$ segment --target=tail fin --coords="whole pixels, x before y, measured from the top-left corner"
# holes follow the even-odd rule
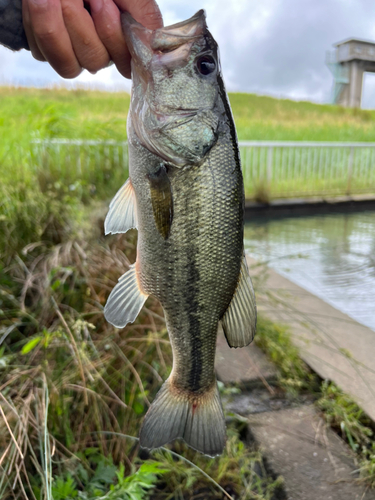
[[[181,393],[174,389],[169,378],[163,385],[146,415],[140,433],[140,445],[145,448],[152,449],[160,447],[178,438],[183,438],[190,447],[209,456],[215,456],[221,454],[225,446],[226,436],[225,422],[218,389],[216,383],[211,390],[199,395],[192,393]]]

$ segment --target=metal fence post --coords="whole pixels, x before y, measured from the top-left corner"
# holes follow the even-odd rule
[[[350,150],[348,166],[347,177],[347,187],[346,194],[349,195],[351,190],[351,183],[353,170],[354,152],[354,148],[352,147],[351,146]]]
[[[268,190],[271,191],[272,174],[273,154],[273,146],[269,146],[268,150],[267,167],[267,171],[266,175],[267,185]]]

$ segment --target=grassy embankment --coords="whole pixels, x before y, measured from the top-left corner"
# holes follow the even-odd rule
[[[29,149],[30,140],[37,138],[58,138],[111,140],[120,141],[126,140],[126,116],[129,104],[129,95],[124,93],[116,94],[80,91],[72,92],[64,91],[0,89],[1,109],[0,129],[2,140],[0,144],[0,161],[8,168],[1,168],[2,181],[6,182],[9,177],[14,183],[14,176],[26,178],[30,177],[30,168],[20,169],[21,160]],[[367,110],[352,110],[333,106],[273,99],[269,97],[243,94],[231,94],[230,98],[240,140],[347,141],[373,141],[375,137],[375,112]],[[92,169],[82,173],[77,172],[75,158],[65,160],[65,169],[72,169],[71,184],[77,180],[100,189],[108,194],[113,191],[121,179],[119,169],[111,170],[111,165],[106,165],[103,172],[94,173]],[[270,190],[270,186],[262,185],[262,179],[253,180],[253,174],[250,172],[245,174],[245,188],[248,196],[263,196],[261,191]],[[298,182],[298,175],[291,175],[278,190],[289,192],[301,190],[300,184],[306,184],[304,176]],[[346,187],[347,159],[342,159],[336,170],[343,169],[342,180],[339,173],[336,179],[338,194],[344,194]],[[323,187],[322,179],[310,179],[309,186]],[[255,169],[259,169],[264,161],[260,158],[256,160]],[[17,169],[9,169],[10,160],[17,165]],[[273,193],[271,187],[271,193],[263,193],[266,197]],[[367,165],[367,156],[363,159]]]
[[[236,124],[239,140],[277,140],[300,141],[338,141],[359,142],[364,141],[371,142],[375,141],[375,110],[367,110],[351,109],[330,105],[321,105],[308,102],[299,102],[249,94],[230,94],[230,100]]]
[[[34,91],[2,89],[0,93],[1,102],[0,115],[0,312],[1,316],[0,337],[0,468],[0,496],[5,499],[13,487],[17,498],[96,498],[148,498],[155,484],[159,484],[158,493],[152,493],[152,498],[176,498],[193,489],[207,498],[210,485],[198,470],[164,452],[140,466],[137,442],[127,436],[136,436],[141,419],[162,380],[168,375],[171,364],[170,349],[160,306],[151,299],[134,325],[118,331],[103,320],[102,309],[108,295],[118,278],[135,259],[135,236],[102,238],[102,223],[95,214],[96,206],[112,196],[125,179],[109,177],[84,178],[70,186],[62,183],[57,171],[46,167],[33,170],[28,150],[30,140],[34,138],[60,137],[122,140],[126,138],[125,121],[129,100],[128,95],[61,91]],[[375,133],[371,111],[357,112],[325,106],[274,100],[264,97],[232,95],[232,102],[240,139],[270,139],[371,140]],[[226,453],[221,460],[209,460],[179,446],[175,447],[234,495],[243,499],[268,499],[279,484],[265,475],[260,454],[245,447],[240,438],[241,422],[231,428]],[[259,341],[272,337],[274,343],[263,346],[280,365],[286,374],[279,384],[292,386],[294,395],[311,388],[309,377],[299,368],[290,375],[288,366],[295,365],[295,352],[283,357],[285,337],[271,336],[274,326],[261,322]],[[224,495],[212,484],[211,495]]]

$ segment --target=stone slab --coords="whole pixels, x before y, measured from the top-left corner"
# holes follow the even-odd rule
[[[272,270],[268,268],[257,281],[256,289],[258,310],[271,320],[289,325],[292,336],[292,340],[299,349],[302,359],[317,373],[324,379],[332,380],[355,400],[371,418],[375,422],[375,332],[366,326],[362,325],[324,301]],[[254,259],[248,258],[251,275],[262,273],[262,268]]]
[[[215,367],[218,379],[226,384],[236,384],[241,383],[247,385],[259,382],[270,381],[275,380],[277,373],[276,369],[273,363],[269,361],[264,353],[254,344],[241,348],[230,348],[224,335],[222,328],[220,328],[218,333],[215,363]]]
[[[284,408],[291,407],[294,403],[289,399],[285,398],[284,392],[273,387],[273,393],[262,387],[254,387],[247,391],[243,389],[239,394],[222,395],[221,397],[225,410],[243,416],[247,416],[253,413],[258,413],[276,411],[280,410]],[[304,399],[311,403],[313,398],[304,397]]]
[[[375,490],[368,490],[364,484],[355,482],[357,478],[353,472],[356,468],[350,449],[333,431],[326,427],[321,418],[317,415],[313,406],[309,405],[300,408],[286,409],[275,412],[254,414],[248,417],[250,433],[263,451],[268,465],[274,474],[283,476],[285,481],[284,488],[288,500],[375,500]]]

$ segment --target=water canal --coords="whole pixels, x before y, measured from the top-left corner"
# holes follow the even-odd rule
[[[313,293],[359,322],[375,330],[375,211],[353,213],[265,219],[257,219],[245,225],[245,247],[247,252],[254,257],[265,262],[275,270],[300,286]]]

